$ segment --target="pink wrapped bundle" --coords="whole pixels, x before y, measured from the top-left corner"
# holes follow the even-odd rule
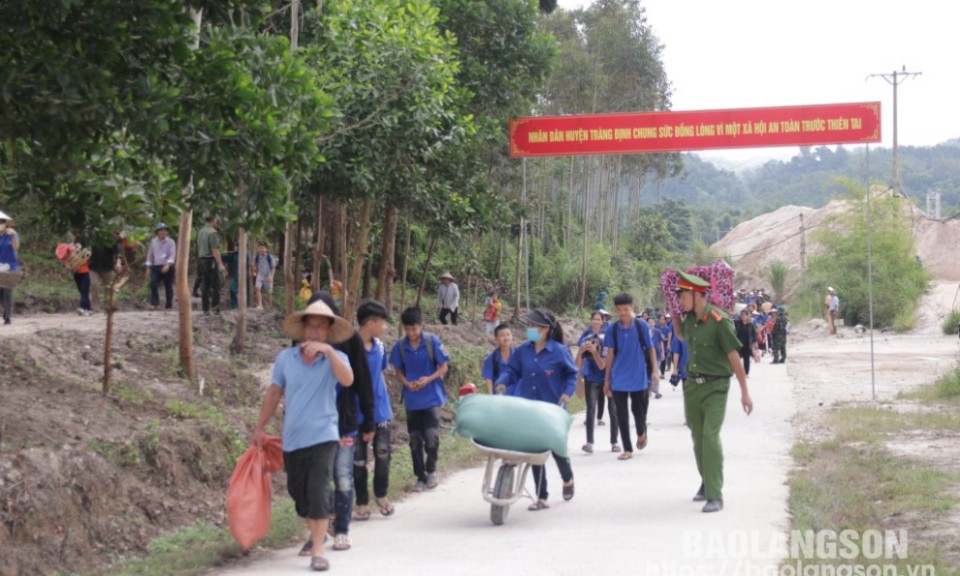
[[[732,310],[735,302],[734,291],[734,272],[724,259],[718,259],[714,264],[698,266],[686,269],[686,273],[696,275],[711,283],[711,288],[707,295],[710,302],[728,311]],[[679,298],[676,292],[678,278],[675,270],[667,270],[662,273],[660,285],[667,302],[667,307],[674,316],[681,314]]]
[[[55,250],[55,255],[57,259],[61,261],[65,261],[73,249],[73,245],[66,243],[58,243]]]

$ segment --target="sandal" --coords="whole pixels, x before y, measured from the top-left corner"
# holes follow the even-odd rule
[[[612,453],[620,453],[622,450],[619,444],[612,444],[611,449]]]
[[[588,444],[584,444],[582,448],[583,452],[590,454],[594,453],[593,452],[593,448],[592,444],[586,443]]]
[[[628,460],[632,458],[633,456],[632,452],[627,451],[629,452],[625,452],[621,453],[618,457],[618,460]]]
[[[314,571],[327,571],[329,568],[329,563],[324,556],[313,556],[311,559],[310,568]]]
[[[528,508],[529,511],[538,511],[546,509],[550,507],[546,500],[539,499],[533,504],[531,504]]]
[[[637,448],[638,450],[642,450],[646,447],[647,443],[647,435],[645,432],[644,434],[638,437],[637,444]]]
[[[385,498],[381,499],[377,499],[377,504],[379,508],[380,514],[385,517],[392,516],[395,510],[391,502]]]
[[[312,540],[307,540],[300,550],[298,554],[299,556],[304,557],[311,556],[313,547],[313,543]]]
[[[572,499],[574,495],[574,483],[572,479],[569,484],[565,483],[563,485],[563,498],[566,502]]]
[[[371,516],[371,512],[369,509],[363,510],[358,510],[353,511],[353,517],[352,517],[354,521],[368,521]]]
[[[347,534],[336,534],[334,542],[332,549],[336,551],[345,551],[351,549],[351,540]]]

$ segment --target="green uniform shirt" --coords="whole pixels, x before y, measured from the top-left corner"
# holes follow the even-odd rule
[[[212,249],[219,249],[220,239],[217,231],[212,227],[206,224],[199,232],[197,237],[198,249],[198,256],[201,258],[213,256]]]
[[[728,378],[734,374],[728,358],[729,352],[739,349],[742,345],[737,337],[733,323],[724,312],[708,303],[703,315],[697,319],[692,312],[686,315],[682,323],[682,334],[688,344],[688,361],[686,369],[690,377],[709,377]]]

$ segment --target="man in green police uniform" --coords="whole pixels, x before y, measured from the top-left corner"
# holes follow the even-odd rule
[[[723,509],[722,489],[723,481],[723,457],[719,434],[724,419],[731,375],[735,374],[740,386],[742,408],[748,416],[754,408],[748,390],[746,378],[738,352],[740,345],[732,322],[727,315],[707,301],[706,294],[711,285],[698,276],[679,272],[678,289],[681,308],[684,315],[681,325],[681,334],[688,344],[687,378],[683,384],[686,423],[691,430],[697,467],[703,481],[693,501],[706,501],[702,512],[715,512]]]
[[[218,315],[220,312],[220,304],[221,274],[225,273],[225,267],[222,261],[219,247],[220,239],[216,227],[217,216],[211,216],[207,218],[205,226],[197,234],[198,257],[198,274],[202,280],[201,297],[203,314],[208,314],[212,308]]]

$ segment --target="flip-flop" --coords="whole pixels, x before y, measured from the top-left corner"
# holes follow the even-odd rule
[[[355,510],[353,514],[353,521],[368,521],[371,517],[371,511],[368,509],[363,511]]]
[[[562,492],[564,501],[568,501],[572,499],[574,495],[574,484],[572,480],[569,485],[564,483]]]
[[[620,454],[617,459],[620,460],[628,460],[632,458],[633,456],[632,452],[627,451]]]
[[[329,570],[329,563],[324,556],[313,556],[311,559],[310,568],[314,571],[325,571]]]
[[[394,507],[390,501],[385,499],[382,500],[387,500],[385,505],[381,500],[381,499],[377,499],[377,503],[381,515],[387,517],[391,516],[395,511]]]
[[[299,556],[304,557],[311,556],[313,547],[313,543],[312,540],[307,540],[303,546],[300,550],[298,554]]]
[[[637,448],[638,450],[642,450],[646,447],[647,443],[647,435],[645,432],[644,434],[638,437],[637,444]]]
[[[535,502],[535,503],[530,505],[528,508],[529,511],[538,511],[546,509],[550,507],[548,503],[544,500],[540,499]]]

